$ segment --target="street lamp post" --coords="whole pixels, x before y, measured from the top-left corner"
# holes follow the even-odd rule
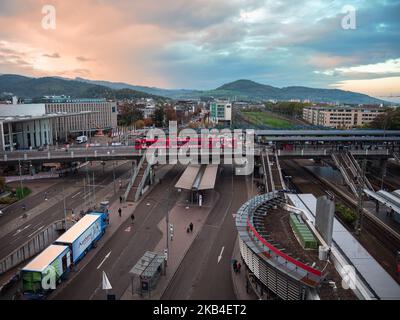
[[[116,184],[115,169],[115,162],[113,159],[113,176],[114,192],[114,196],[116,193]]]
[[[22,178],[21,166],[21,162],[19,158],[18,160],[19,173],[20,179],[20,183],[21,195],[22,199],[24,195],[23,185]]]

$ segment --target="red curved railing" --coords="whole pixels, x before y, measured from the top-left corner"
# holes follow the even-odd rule
[[[269,243],[262,237],[259,234],[255,229],[250,222],[249,217],[247,220],[247,224],[250,229],[258,240],[259,240],[267,247],[272,251],[284,259],[304,270],[319,277],[323,276],[322,275],[322,272],[303,263],[284,253]]]

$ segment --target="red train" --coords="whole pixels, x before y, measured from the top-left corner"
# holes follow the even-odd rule
[[[153,148],[171,148],[170,142],[170,138],[159,139],[159,138],[150,139],[144,138],[136,138],[135,141],[135,150],[143,150]],[[208,138],[206,144],[208,144],[208,149],[215,148],[223,148],[226,146],[230,148],[237,148],[237,144],[235,139],[229,139],[222,137],[220,138]],[[202,138],[177,138],[176,143],[177,149],[185,145],[190,142],[190,148],[198,148],[202,147]],[[161,146],[156,146],[152,147],[152,145],[159,141],[161,142]]]

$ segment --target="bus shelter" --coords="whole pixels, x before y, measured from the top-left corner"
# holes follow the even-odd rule
[[[132,295],[136,292],[142,296],[147,293],[150,297],[152,291],[156,286],[160,277],[163,272],[164,266],[165,256],[153,252],[147,251],[130,271],[129,274],[131,275]]]

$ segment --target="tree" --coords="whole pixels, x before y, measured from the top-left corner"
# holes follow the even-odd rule
[[[145,117],[144,122],[145,127],[151,127],[153,124],[153,122],[151,118],[146,118]]]
[[[166,121],[177,121],[178,118],[177,115],[176,111],[170,106],[168,106],[165,110],[165,115]]]
[[[120,123],[122,125],[128,126],[133,124],[134,123],[138,120],[142,120],[143,118],[143,113],[140,109],[140,108],[132,104],[125,104],[122,108],[122,109],[121,113],[119,117]]]
[[[386,112],[382,113],[375,118],[371,123],[369,127],[377,129],[392,130],[399,130],[400,128],[400,109],[388,109]]]
[[[0,176],[0,191],[3,192],[5,190],[6,186],[6,182],[4,177],[2,176]]]
[[[145,122],[142,120],[137,120],[135,123],[136,130],[137,129],[141,129],[145,126]]]
[[[163,127],[164,123],[164,111],[162,107],[157,107],[154,112],[153,116],[152,117],[153,122],[156,127]]]

